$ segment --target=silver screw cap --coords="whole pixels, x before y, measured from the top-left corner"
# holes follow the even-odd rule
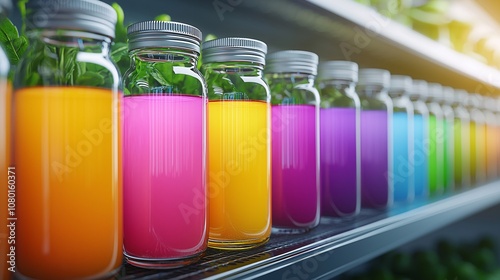
[[[263,42],[255,39],[231,37],[229,38],[222,38],[204,42],[202,46],[202,54],[203,52],[202,60],[203,64],[218,62],[250,62],[265,65],[265,57],[267,53],[267,45]]]
[[[358,73],[359,69],[358,64],[350,61],[337,61],[329,61],[323,62],[319,64],[319,80],[343,80],[356,83],[358,82]]]
[[[285,50],[283,51],[279,51],[268,55],[266,61],[266,67],[265,71],[268,73],[301,73],[313,75],[317,75],[318,61],[319,59],[317,54],[311,52],[298,50]]]

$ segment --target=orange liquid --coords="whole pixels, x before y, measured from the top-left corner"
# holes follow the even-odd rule
[[[10,279],[10,273],[7,269],[11,266],[7,262],[8,260],[6,255],[10,246],[7,242],[7,238],[10,230],[3,224],[7,221],[8,188],[7,181],[8,183],[7,168],[11,166],[10,145],[10,131],[11,85],[6,80],[2,79],[0,81],[0,187],[0,221],[2,221],[2,226],[0,226],[0,273],[1,279]]]
[[[122,193],[121,170],[121,137],[119,111],[120,94],[105,89],[76,87],[36,87],[17,90],[14,95],[15,157],[17,180],[17,230],[16,251],[18,271],[25,276],[40,279],[73,279],[105,276],[120,267],[122,259]]]

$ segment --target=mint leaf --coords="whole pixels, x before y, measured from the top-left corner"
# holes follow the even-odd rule
[[[93,72],[85,72],[85,73],[77,78],[76,83],[81,85],[92,86],[99,86],[105,83],[103,76],[100,75],[100,74]]]
[[[24,36],[20,37],[18,31],[18,30],[15,26],[8,18],[3,18],[5,19],[0,20],[0,42],[5,48],[5,50],[10,62],[13,66],[17,65],[24,52],[25,52],[28,45],[27,39]]]
[[[113,9],[116,11],[117,15],[117,22],[115,28],[115,38],[114,42],[117,43],[126,43],[127,41],[127,30],[124,24],[124,18],[125,18],[123,10],[119,4],[115,2],[115,3],[112,4]]]
[[[156,21],[171,21],[171,17],[167,14],[162,14],[157,16],[153,19]]]

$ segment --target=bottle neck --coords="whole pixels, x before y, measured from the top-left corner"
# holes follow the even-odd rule
[[[376,98],[382,96],[388,96],[387,90],[384,87],[380,86],[368,85],[364,85],[362,86],[358,86],[358,87],[357,91],[359,95],[363,97]]]
[[[226,62],[214,62],[203,64],[203,68],[207,71],[219,73],[231,74],[235,74],[243,76],[251,76],[262,77],[263,73],[264,65],[259,63],[245,62],[239,62],[230,61]]]
[[[287,83],[295,85],[307,85],[313,87],[314,87],[315,77],[315,76],[311,74],[299,73],[266,73],[265,75],[270,84],[275,83]]]
[[[32,30],[27,33],[28,37],[35,47],[40,44],[56,48],[75,49],[82,52],[102,54],[106,56],[109,56],[112,41],[111,38],[101,35],[89,32],[65,30]]]
[[[197,52],[178,49],[172,48],[145,48],[131,51],[130,54],[133,62],[136,66],[140,64],[149,63],[166,63],[173,64],[179,66],[192,67],[196,67],[198,59],[199,54]]]

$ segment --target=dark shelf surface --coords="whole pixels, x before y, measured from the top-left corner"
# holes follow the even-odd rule
[[[419,200],[407,205],[396,205],[388,211],[363,209],[359,216],[354,219],[342,221],[338,219],[323,217],[319,226],[307,233],[294,235],[272,235],[270,241],[264,246],[247,251],[224,251],[209,249],[199,263],[181,268],[169,270],[144,270],[125,264],[116,279],[283,279],[330,278],[386,252],[438,229],[500,203],[500,181],[497,181],[451,195],[451,194],[425,200]]]

